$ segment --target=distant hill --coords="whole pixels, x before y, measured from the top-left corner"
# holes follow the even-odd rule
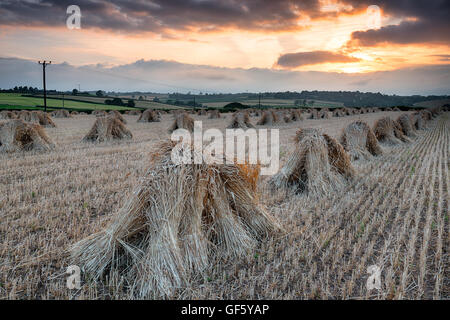
[[[342,107],[342,105],[349,107],[365,107],[369,106],[378,107],[411,106],[419,102],[432,101],[450,99],[450,96],[419,96],[421,95],[406,96],[390,95],[379,93],[352,91],[307,91],[295,92],[287,91],[285,92],[266,92],[259,94],[255,93],[219,94],[196,95],[176,93],[168,95],[172,99],[176,99],[182,101],[194,100],[194,95],[196,101],[212,106],[221,102],[221,106],[234,101],[249,104],[258,104],[258,100],[263,104],[284,105],[283,101],[290,100],[288,104],[303,105],[309,105],[310,101],[324,102],[331,105],[326,107]]]

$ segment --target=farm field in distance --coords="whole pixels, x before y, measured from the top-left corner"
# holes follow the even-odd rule
[[[236,259],[208,268],[206,279],[197,278],[187,287],[179,288],[171,298],[178,299],[450,299],[449,253],[450,241],[449,201],[450,113],[445,112],[427,122],[425,130],[419,130],[411,142],[394,145],[381,145],[383,153],[370,159],[352,161],[356,176],[340,191],[323,195],[319,200],[306,194],[273,192],[266,187],[269,177],[261,176],[257,183],[257,191],[262,205],[287,230],[264,241],[244,259]],[[124,205],[143,176],[159,143],[171,139],[168,130],[174,121],[172,114],[163,114],[160,122],[145,123],[137,122],[138,116],[124,115],[126,126],[133,134],[132,140],[97,143],[80,142],[96,121],[95,115],[77,115],[70,118],[53,118],[56,128],[44,128],[48,135],[56,145],[55,149],[47,152],[35,151],[0,154],[0,299],[132,299],[123,282],[118,281],[91,283],[83,280],[81,290],[67,290],[65,273],[70,262],[66,250],[76,242],[105,228],[114,213]],[[387,116],[393,119],[413,112],[387,111],[323,119],[309,119],[282,124],[256,126],[259,116],[249,117],[255,128],[280,129],[280,168],[285,164],[296,144],[294,138],[298,129],[315,128],[339,140],[343,129],[356,120],[365,121],[372,129],[377,120]],[[206,115],[193,115],[194,120],[202,121],[203,129],[216,128],[224,132],[231,120],[231,114],[223,114],[221,119],[211,119]],[[372,265],[380,266],[382,290],[367,291],[367,268]],[[21,103],[21,97],[0,95],[1,99]]]
[[[283,99],[261,98],[261,100],[244,97],[238,97],[231,99],[230,98],[220,99],[213,97],[201,96],[196,98],[196,101],[203,104],[203,106],[213,108],[222,108],[226,105],[233,102],[237,102],[241,103],[245,105],[253,106],[257,106],[260,101],[261,106],[267,106],[279,108],[311,107],[318,108],[339,108],[344,106],[343,103],[337,102],[327,101],[308,99],[308,104],[305,106],[295,106],[295,99]],[[314,102],[311,104],[312,100]]]
[[[446,104],[450,104],[450,99],[440,99],[438,100],[424,101],[415,103],[414,106],[424,107],[429,108],[437,106],[441,106]]]
[[[125,100],[132,99],[135,101],[135,107],[140,108],[144,108],[167,109],[179,109],[180,107],[163,103],[154,102],[150,100],[139,100],[135,97],[119,95],[117,96]],[[71,99],[83,101],[88,102],[99,103],[103,104],[107,99],[111,99],[114,97],[92,97],[80,95],[65,95],[64,97],[67,99]],[[64,95],[58,94],[56,95],[49,96],[51,97],[62,99]],[[106,105],[106,107],[110,107],[112,105]],[[130,109],[125,107],[124,107],[124,109]]]
[[[11,93],[0,93],[0,109],[8,108],[21,109],[24,107],[31,108],[38,106],[44,106],[43,98],[27,97],[21,95],[23,94]],[[130,108],[118,106],[103,105],[94,103],[84,102],[79,101],[65,100],[64,105],[65,108],[88,109],[111,110],[129,110]],[[49,95],[47,98],[47,107],[54,107],[63,108],[63,101],[58,99],[52,99]]]

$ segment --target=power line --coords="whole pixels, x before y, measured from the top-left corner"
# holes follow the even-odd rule
[[[41,61],[38,61],[39,64],[43,66],[43,80],[44,98],[44,111],[46,112],[47,107],[47,103],[46,98],[47,100],[46,89],[46,81],[45,70],[47,65],[51,64],[51,61],[48,61],[48,62],[44,60],[41,64]]]

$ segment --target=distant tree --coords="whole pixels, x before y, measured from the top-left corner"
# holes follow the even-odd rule
[[[222,108],[227,109],[243,109],[249,107],[238,102],[231,102],[233,103],[229,103]]]
[[[143,101],[144,99],[142,95],[140,96],[139,96],[138,100]]]
[[[105,96],[104,95],[104,92],[102,90],[98,90],[96,93],[96,96],[101,97]]]
[[[134,100],[128,100],[127,105],[129,107],[135,107],[135,103]]]
[[[73,89],[72,91],[72,95],[77,95],[78,94],[78,90],[77,89]]]
[[[118,98],[111,99],[109,99],[105,100],[105,104],[112,105],[123,106],[124,104],[122,100],[123,99]]]
[[[155,96],[152,101],[155,102],[160,102],[159,98]]]

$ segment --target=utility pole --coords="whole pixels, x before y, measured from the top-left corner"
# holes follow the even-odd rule
[[[43,66],[43,80],[44,98],[44,111],[45,113],[47,108],[46,97],[46,81],[45,70],[47,65],[52,63],[50,62],[52,61],[48,61],[48,62],[44,60],[43,62],[39,61],[38,63]]]
[[[259,93],[258,100],[258,104],[260,110],[261,107],[261,93]]]
[[[63,104],[63,109],[64,107],[64,102],[65,94],[63,92],[63,102],[62,100]]]

